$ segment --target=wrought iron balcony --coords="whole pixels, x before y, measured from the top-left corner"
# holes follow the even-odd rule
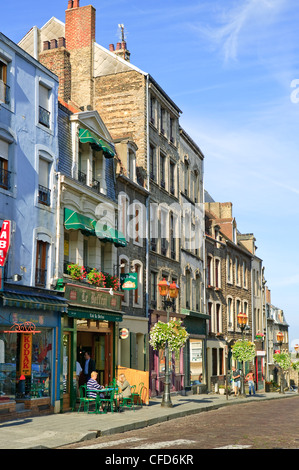
[[[96,191],[98,193],[100,193],[100,182],[98,180],[94,179],[92,181],[92,186],[91,184],[92,189]]]
[[[39,185],[38,202],[45,205],[50,206],[51,196],[51,190],[41,185]]]
[[[10,177],[11,179],[11,172],[8,171],[3,169],[0,166],[0,187],[6,190],[10,190],[11,188]]]
[[[78,171],[78,180],[79,182],[85,184],[86,186],[87,180],[87,175],[84,173],[80,171]]]
[[[50,128],[50,112],[44,108],[40,106],[39,107],[39,123],[45,126],[45,127]]]

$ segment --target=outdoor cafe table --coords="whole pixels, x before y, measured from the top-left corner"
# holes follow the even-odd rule
[[[100,398],[100,393],[105,394],[105,398],[107,393],[107,395],[108,395],[112,394],[110,393],[116,389],[108,387],[107,388],[97,389],[88,389],[87,387],[87,395],[89,391],[97,394],[96,400],[95,403],[95,411],[92,413],[99,414],[102,412],[99,410]]]

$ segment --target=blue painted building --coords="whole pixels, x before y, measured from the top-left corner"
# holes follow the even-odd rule
[[[60,370],[61,314],[66,311],[66,302],[51,289],[54,275],[56,251],[56,224],[58,145],[58,77],[0,32],[0,228],[4,220],[9,220],[11,224],[10,246],[5,266],[0,269],[2,276],[0,296],[0,404],[3,416],[8,408],[13,412],[13,404],[20,401],[26,403],[26,408],[34,410],[53,410],[60,400],[60,385],[57,381]]]

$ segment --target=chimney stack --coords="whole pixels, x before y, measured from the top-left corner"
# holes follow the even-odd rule
[[[95,41],[95,28],[96,12],[95,8],[91,5],[80,7],[79,0],[70,0],[68,4],[68,8],[65,12],[65,31],[66,47],[68,50],[81,49],[85,47],[90,47]]]

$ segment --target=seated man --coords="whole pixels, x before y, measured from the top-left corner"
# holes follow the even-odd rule
[[[124,373],[123,373],[119,375],[119,380],[117,383],[121,390],[121,391],[117,396],[117,404],[119,408],[119,401],[123,398],[132,396],[131,395],[131,387],[127,379],[126,378]]]
[[[96,371],[92,371],[91,374],[91,378],[88,380],[87,385],[87,394],[88,398],[96,398],[98,393],[97,394],[96,390],[100,390],[104,388],[104,387],[97,382],[97,378],[98,374]],[[104,394],[99,394],[100,396],[100,398],[104,398]],[[99,410],[102,411],[102,408]]]

